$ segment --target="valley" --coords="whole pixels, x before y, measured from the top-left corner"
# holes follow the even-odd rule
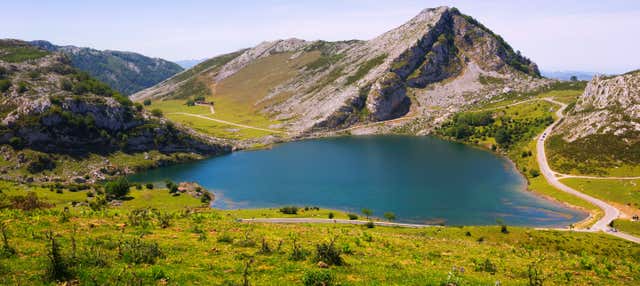
[[[587,74],[546,73],[564,80],[543,77],[537,64],[479,21],[454,7],[426,8],[405,23],[369,39],[329,41],[292,38],[269,41],[202,60],[184,62],[187,70],[169,61],[136,53],[56,45],[46,41],[0,40],[0,285],[509,285],[636,285],[640,274],[640,70],[582,80]]]

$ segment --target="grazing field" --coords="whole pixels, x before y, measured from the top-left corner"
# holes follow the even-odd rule
[[[132,190],[131,199],[121,206],[97,210],[81,206],[71,208],[69,201],[85,196],[87,191],[57,193],[34,188],[41,199],[48,201],[59,195],[57,207],[24,211],[5,206],[0,211],[6,237],[0,261],[0,284],[29,285],[56,284],[55,280],[69,280],[81,284],[147,285],[152,284],[175,285],[195,284],[218,285],[298,285],[451,285],[509,285],[586,284],[631,285],[640,281],[640,250],[631,243],[601,234],[535,230],[505,226],[467,227],[435,227],[419,229],[322,224],[257,224],[236,222],[237,217],[323,217],[332,211],[299,209],[298,214],[285,215],[276,210],[255,210],[227,211],[193,207],[201,203],[187,195],[169,196],[167,190]],[[9,190],[3,187],[2,202],[8,202],[7,198],[25,190]],[[336,212],[336,216],[345,217],[343,213]]]

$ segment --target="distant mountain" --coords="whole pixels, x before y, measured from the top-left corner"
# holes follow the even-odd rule
[[[226,145],[217,143],[213,139],[200,136],[185,128],[179,127],[144,112],[141,105],[135,105],[126,97],[114,91],[108,86],[71,66],[68,57],[58,53],[51,53],[19,40],[0,40],[0,144],[9,144],[14,148],[0,147],[0,169],[1,178],[5,179],[15,173],[19,174],[24,167],[33,163],[34,169],[29,169],[30,175],[38,175],[42,170],[54,165],[58,155],[71,155],[86,159],[87,155],[104,156],[118,152],[134,153],[156,151],[166,154],[183,153],[193,153],[207,155],[230,151]],[[78,171],[78,175],[92,176],[101,173],[87,168]]]
[[[122,94],[129,95],[154,85],[184,70],[178,65],[172,62],[157,58],[150,58],[140,54],[130,52],[114,51],[107,50],[101,51],[89,48],[83,48],[72,46],[58,46],[46,41],[32,41],[31,44],[49,51],[60,51],[70,57],[72,65],[77,68],[88,73],[92,76],[107,84]]]
[[[572,76],[576,76],[578,80],[584,81],[588,81],[592,79],[596,74],[595,72],[575,71],[550,71],[542,70],[541,72],[543,76],[548,78],[566,81],[570,80]]]
[[[207,60],[206,58],[204,59],[200,59],[182,60],[176,61],[174,62],[182,67],[182,68],[187,69],[188,69]]]
[[[434,122],[461,107],[505,93],[534,90],[551,82],[541,77],[537,65],[516,51],[499,36],[471,17],[460,13],[456,8],[441,7],[425,10],[403,25],[368,41],[357,40],[333,42],[292,39],[261,43],[256,47],[210,59],[160,84],[132,95],[134,100],[153,99],[184,99],[196,96],[208,96],[216,102],[216,110],[250,110],[252,114],[260,114],[282,123],[277,126],[293,134],[337,130],[360,123],[373,122],[410,116],[428,118],[425,122]]]

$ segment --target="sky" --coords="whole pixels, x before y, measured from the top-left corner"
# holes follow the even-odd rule
[[[464,13],[472,16],[501,36],[515,48],[536,62],[544,70],[569,70],[608,73],[619,73],[640,68],[640,0],[549,0],[509,1],[487,0],[480,1],[380,0],[283,0],[183,1],[143,0],[77,1],[65,0],[51,1],[21,0],[3,2],[3,12],[0,18],[0,38],[14,38],[26,40],[47,40],[59,45],[73,45],[92,48],[130,51],[171,60],[201,59],[253,46],[263,41],[295,37],[307,40],[327,40],[370,39],[402,24],[426,8],[441,6],[457,7]]]

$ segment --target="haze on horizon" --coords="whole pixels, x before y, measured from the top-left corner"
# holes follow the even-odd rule
[[[327,40],[370,39],[407,21],[423,9],[445,5],[458,8],[464,13],[472,16],[501,36],[517,50],[537,63],[544,70],[575,70],[605,73],[620,73],[640,68],[640,57],[637,52],[640,42],[636,29],[640,26],[640,1],[615,0],[604,3],[600,1],[509,1],[419,1],[415,0],[389,1],[354,0],[348,1],[297,1],[291,0],[241,1],[182,1],[178,3],[170,1],[130,1],[86,2],[69,0],[52,2],[25,0],[3,3],[4,11],[14,11],[0,16],[0,38],[14,38],[26,40],[47,40],[59,45],[72,45],[102,49],[131,51],[175,61],[180,60],[205,58],[253,46],[263,41],[295,37],[307,40]]]

